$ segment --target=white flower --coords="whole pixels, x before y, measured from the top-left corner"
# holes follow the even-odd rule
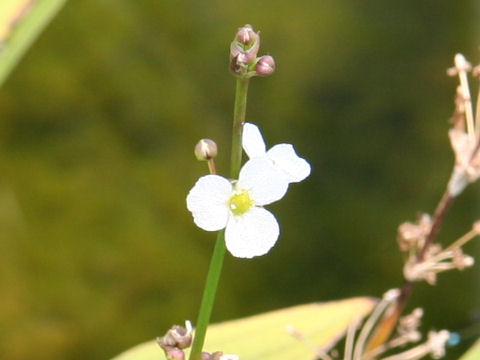
[[[274,202],[284,197],[290,183],[304,180],[310,173],[310,166],[307,161],[297,156],[292,145],[288,144],[280,144],[273,147],[267,152],[261,133],[256,125],[245,123],[242,141],[244,150],[250,158],[240,170],[238,181],[232,181],[217,175],[208,175],[201,177],[190,191],[187,197],[187,208],[192,212],[195,224],[206,231],[216,231],[225,229],[225,240],[227,248],[234,257],[249,258],[266,254],[275,244],[279,235],[279,226],[273,214],[262,207]]]
[[[286,194],[288,183],[283,176],[278,176],[278,171],[274,169],[266,158],[255,158],[246,162],[240,172],[238,181],[232,182],[225,178],[217,175],[208,175],[201,177],[190,191],[187,197],[187,209],[192,212],[195,224],[206,231],[217,231],[225,228],[225,237],[226,247],[233,256],[243,258],[250,258],[266,254],[275,244],[279,235],[279,226],[274,215],[262,207],[280,199]]]
[[[243,130],[242,144],[245,151],[250,159],[260,158],[264,158],[268,159],[275,169],[290,183],[299,182],[305,179],[310,173],[311,169],[309,163],[304,159],[299,157],[291,144],[277,144],[267,151],[265,143],[259,129],[256,125],[249,123],[245,123]]]

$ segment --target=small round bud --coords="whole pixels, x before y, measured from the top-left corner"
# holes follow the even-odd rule
[[[275,70],[275,62],[272,56],[266,55],[259,58],[255,68],[256,72],[256,75],[263,77],[271,75]]]
[[[166,355],[167,359],[172,360],[183,360],[185,359],[185,355],[183,351],[179,349],[175,348],[166,352]]]
[[[212,360],[220,360],[222,358],[223,354],[224,353],[220,351],[216,351],[211,354],[212,358]]]
[[[217,146],[216,144],[213,140],[209,139],[201,139],[196,145],[194,151],[196,158],[200,161],[207,161],[212,159],[216,157],[217,155]]]
[[[175,325],[167,331],[165,336],[156,339],[159,345],[165,352],[170,351],[173,349],[183,349],[187,348],[191,345],[192,339],[192,333],[191,329],[187,329],[181,326]]]
[[[236,40],[242,44],[246,46],[250,46],[253,42],[259,39],[259,35],[254,31],[252,26],[250,24],[246,24],[246,25],[238,29],[236,35]]]
[[[206,352],[202,352],[201,355],[201,360],[210,360],[212,359],[212,355],[210,353]]]

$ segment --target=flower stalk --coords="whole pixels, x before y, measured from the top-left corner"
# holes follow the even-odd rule
[[[214,250],[212,256],[201,304],[196,327],[191,351],[189,359],[192,360],[201,360],[201,355],[205,339],[207,329],[210,319],[214,303],[216,293],[224,259],[225,251],[224,230],[222,230],[217,233],[217,238]]]
[[[205,286],[196,326],[195,333],[189,360],[201,360],[201,356],[205,340],[207,328],[209,324],[216,294],[226,251],[226,247],[224,238],[225,230],[220,230],[217,234],[216,244],[213,252]],[[234,109],[232,135],[231,163],[230,176],[237,179],[240,171],[242,156],[242,132],[245,119],[248,87],[249,79],[237,78],[236,91]]]
[[[231,164],[230,175],[231,179],[237,179],[240,171],[242,158],[242,142],[243,126],[245,122],[247,99],[249,80],[248,78],[237,78],[236,85],[236,93],[235,97],[233,121],[232,136]]]

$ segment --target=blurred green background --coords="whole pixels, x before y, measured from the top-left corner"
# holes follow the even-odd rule
[[[292,187],[285,199],[269,207],[276,215],[282,227],[281,239],[268,256],[246,261],[227,256],[212,320],[219,321],[306,302],[330,300],[360,295],[380,296],[387,289],[402,285],[402,260],[395,240],[398,223],[415,220],[420,211],[433,212],[448,179],[453,160],[447,136],[456,81],[444,74],[457,51],[478,64],[478,9],[473,1],[364,1],[304,0],[292,1],[82,0],[71,0],[29,51],[0,92],[0,359],[107,359],[136,344],[162,334],[172,323],[195,320],[215,235],[196,228],[185,206],[185,195],[207,168],[193,158],[193,146],[202,136],[217,140],[220,152],[217,164],[223,174],[228,167],[234,80],[228,73],[228,49],[236,28],[249,22],[262,33],[261,53],[274,55],[278,67],[273,77],[251,81],[247,120],[259,124],[269,145],[284,142],[294,143],[300,155],[310,160],[313,170],[309,180]],[[479,269],[442,275],[436,287],[419,284],[409,305],[425,307],[425,330],[447,328],[465,335],[462,344],[449,352],[452,360],[480,334]],[[478,183],[459,197],[445,223],[438,240],[445,243],[463,234],[479,216]],[[478,257],[480,249],[470,245],[466,250]]]

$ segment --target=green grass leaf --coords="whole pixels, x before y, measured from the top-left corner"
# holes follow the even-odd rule
[[[377,302],[371,298],[354,298],[345,300],[301,305],[213,325],[208,329],[205,350],[210,352],[219,351],[238,354],[242,360],[276,360],[309,359],[315,357],[312,349],[286,332],[286,326],[291,325],[312,343],[323,349],[330,349],[344,334],[351,320],[363,317],[369,313]],[[154,360],[163,359],[163,352],[154,340],[139,345],[117,356],[112,360]]]
[[[476,341],[476,343],[458,360],[476,360],[480,359],[480,339]]]
[[[50,21],[54,17],[67,0],[0,0],[0,87],[4,83],[10,73],[21,58],[35,40]]]

